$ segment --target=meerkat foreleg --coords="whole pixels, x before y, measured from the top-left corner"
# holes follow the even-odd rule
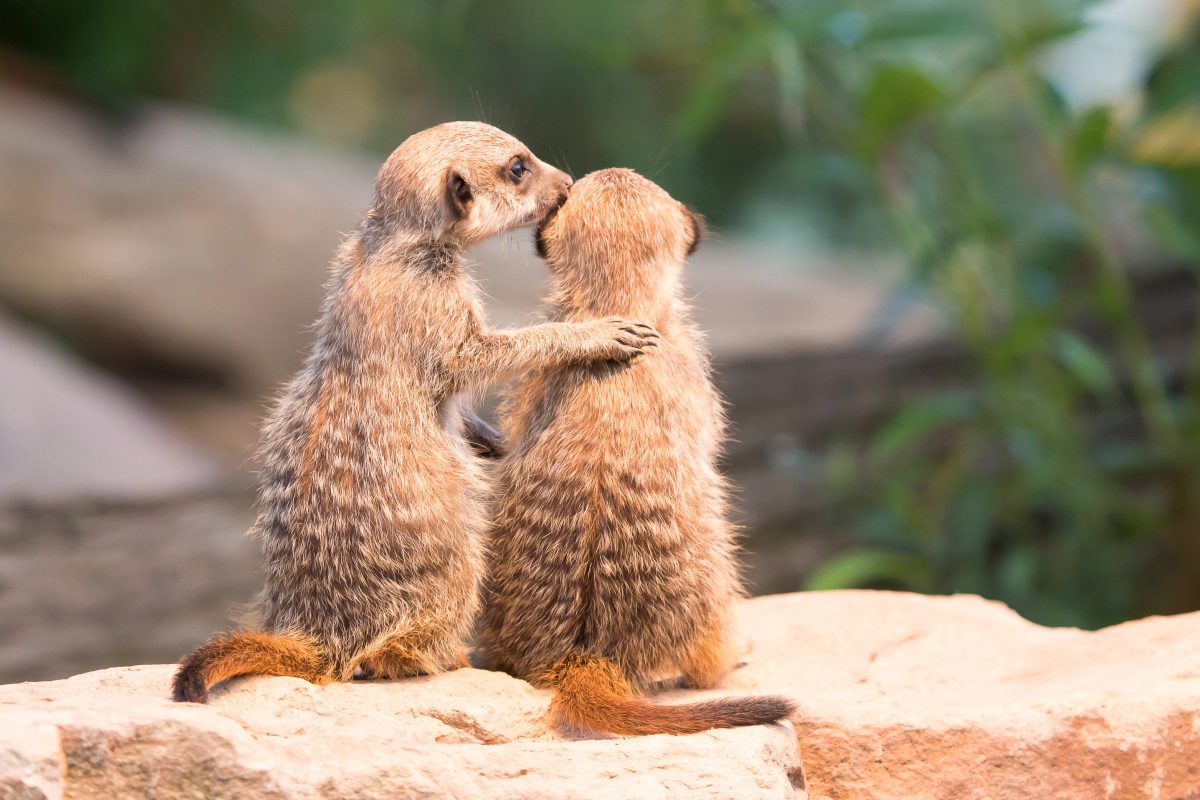
[[[729,621],[720,616],[706,620],[699,633],[688,649],[678,661],[683,673],[682,684],[688,688],[706,689],[713,688],[731,669],[735,660],[734,648],[729,636]]]
[[[658,335],[650,326],[615,317],[583,322],[551,322],[514,330],[487,331],[478,335],[459,352],[454,364],[457,376],[464,386],[475,387],[488,386],[517,373],[553,367],[566,363],[610,360],[627,361],[643,353],[646,348],[656,346]]]

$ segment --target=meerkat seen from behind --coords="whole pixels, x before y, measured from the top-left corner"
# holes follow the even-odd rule
[[[555,721],[621,734],[688,733],[707,729],[774,722],[792,713],[792,702],[780,697],[740,697],[675,706],[649,703],[638,691],[659,677],[682,674],[687,685],[712,688],[732,666],[731,617],[733,604],[743,593],[726,506],[726,490],[715,464],[724,431],[723,407],[710,381],[706,349],[681,294],[680,277],[684,261],[702,236],[702,221],[658,186],[629,170],[611,169],[594,173],[576,183],[567,202],[538,228],[538,246],[550,269],[550,305],[558,320],[577,321],[617,314],[650,321],[661,336],[658,349],[623,365],[557,365],[529,375],[501,410],[511,450],[500,464],[480,642],[487,663],[557,691],[550,710]]]
[[[478,607],[477,590],[482,576],[486,478],[465,440],[495,446],[488,429],[464,406],[463,395],[516,372],[569,363],[629,359],[654,342],[649,328],[616,319],[573,324],[547,324],[514,331],[491,331],[484,321],[478,288],[464,268],[463,250],[489,236],[537,222],[564,200],[571,178],[539,160],[513,136],[481,123],[448,123],[414,134],[397,148],[379,172],[374,204],[337,254],[312,353],[275,408],[263,431],[260,514],[254,531],[263,541],[267,568],[260,608],[265,630],[218,634],[184,659],[174,681],[175,700],[203,702],[211,685],[239,674],[289,675],[320,683],[350,679],[359,667],[369,677],[401,677],[464,665],[463,645]]]

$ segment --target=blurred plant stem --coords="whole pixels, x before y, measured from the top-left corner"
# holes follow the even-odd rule
[[[1160,448],[1174,454],[1180,446],[1179,432],[1164,381],[1148,338],[1137,317],[1127,272],[1121,262],[1096,210],[1085,194],[1080,181],[1072,175],[1059,136],[1055,132],[1044,101],[1037,96],[1036,86],[1026,52],[1020,48],[1005,48],[1009,77],[1036,131],[1036,142],[1050,167],[1061,196],[1079,221],[1085,243],[1093,258],[1099,306],[1110,322],[1148,433]],[[989,1],[984,7],[991,9],[996,5]]]
[[[1185,378],[1185,393],[1190,400],[1193,411],[1200,412],[1200,310],[1196,315],[1194,332],[1191,347],[1191,356]],[[1200,413],[1195,413],[1190,421],[1193,447],[1200,445]]]
[[[1127,271],[1095,207],[1084,190],[1082,181],[1072,174],[1060,135],[1056,134],[1045,102],[1038,94],[1033,69],[1023,48],[1008,49],[1009,76],[1036,130],[1036,140],[1050,167],[1063,199],[1079,221],[1084,241],[1092,257],[1098,306],[1109,321],[1147,433],[1165,463],[1166,510],[1164,540],[1173,556],[1172,573],[1164,607],[1181,611],[1200,608],[1200,507],[1195,496],[1200,488],[1197,454],[1172,406],[1164,377],[1144,327],[1138,318]],[[1200,361],[1200,311],[1196,316],[1192,358],[1185,379],[1194,385],[1197,365]]]

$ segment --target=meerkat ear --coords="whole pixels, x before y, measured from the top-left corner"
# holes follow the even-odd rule
[[[456,221],[464,219],[468,216],[473,200],[473,194],[469,185],[466,180],[457,170],[452,169],[447,172],[446,181],[445,199],[450,217]]]
[[[709,233],[704,217],[689,205],[684,205],[685,209],[689,217],[692,233],[687,252],[689,256],[695,252],[700,242],[707,238]]]

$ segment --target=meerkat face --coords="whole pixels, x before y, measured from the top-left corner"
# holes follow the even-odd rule
[[[554,270],[568,270],[599,265],[624,265],[636,269],[677,268],[708,233],[701,215],[673,198],[658,185],[629,169],[606,169],[591,173],[575,183],[566,202],[538,225],[536,239],[538,252]],[[651,283],[654,276],[644,276]]]
[[[375,206],[368,216],[394,228],[429,230],[437,239],[469,246],[498,233],[535,224],[564,202],[572,182],[569,175],[539,160],[516,138],[490,125],[473,122],[451,122],[414,134],[396,149],[381,170],[377,181]]]

